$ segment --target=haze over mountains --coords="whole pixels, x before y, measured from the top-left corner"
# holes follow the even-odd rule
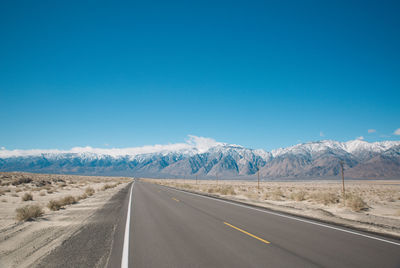
[[[330,178],[338,176],[340,169],[339,161],[345,161],[346,177],[355,178],[395,178],[400,179],[400,141],[387,141],[371,143],[361,140],[354,140],[346,142],[327,140],[298,144],[291,147],[277,149],[270,152],[260,149],[251,149],[238,145],[222,143],[208,138],[189,136],[189,140],[184,143],[117,149],[103,149],[87,147],[77,147],[67,151],[57,150],[0,150],[0,171],[24,171],[31,172],[100,175],[142,176],[155,177],[170,177],[229,178],[255,178],[258,169],[262,178],[275,179],[287,178],[291,179]]]

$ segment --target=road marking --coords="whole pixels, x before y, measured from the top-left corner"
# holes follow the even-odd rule
[[[241,229],[226,222],[224,222],[224,224],[239,231],[252,237],[264,243],[269,244],[270,244],[270,242],[261,238],[246,231]]]
[[[376,237],[364,234],[358,233],[354,231],[347,230],[332,226],[304,219],[299,218],[292,216],[282,214],[266,210],[260,209],[255,208],[250,206],[240,204],[224,200],[210,197],[195,193],[188,192],[176,189],[170,187],[162,186],[169,189],[183,193],[184,193],[197,196],[204,198],[210,199],[221,202],[226,203],[237,206],[265,213],[290,219],[298,221],[315,225],[331,229],[348,233],[368,238],[383,242],[389,243],[395,245],[400,246],[400,243],[395,242],[381,238]]]
[[[129,241],[130,223],[131,205],[132,193],[134,182],[133,182],[130,193],[129,202],[128,208],[127,215],[125,230],[124,238],[123,251],[121,263],[121,268],[128,268],[129,266]]]
[[[171,198],[177,202],[179,202],[179,200],[175,198]]]

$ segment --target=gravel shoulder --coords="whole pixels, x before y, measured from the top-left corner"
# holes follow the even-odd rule
[[[33,266],[42,268],[71,267],[106,267],[108,263],[113,246],[116,229],[120,224],[123,219],[119,216],[127,209],[123,207],[128,196],[129,187],[124,187],[112,196],[102,207],[98,209],[71,235],[67,239],[63,241],[61,245],[55,248],[47,255],[43,258],[35,262]]]

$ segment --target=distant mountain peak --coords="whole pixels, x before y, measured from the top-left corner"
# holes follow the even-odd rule
[[[373,175],[390,178],[400,178],[400,141],[387,141],[370,143],[359,139],[343,142],[331,140],[322,140],[298,144],[285,148],[281,148],[268,152],[262,149],[250,149],[240,145],[218,142],[213,139],[190,135],[184,143],[126,148],[113,148],[109,149],[86,147],[75,147],[69,150],[7,150],[3,147],[0,151],[0,171],[26,171],[56,173],[70,173],[108,175],[179,176],[199,176],[241,177],[252,176],[260,169],[260,175],[267,178],[328,177],[338,175],[339,160],[345,161],[346,168],[353,177],[369,177]],[[381,172],[374,174],[375,168]]]

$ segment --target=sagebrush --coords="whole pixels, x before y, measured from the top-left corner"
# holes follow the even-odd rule
[[[32,220],[41,216],[45,213],[44,212],[41,206],[37,205],[29,205],[19,208],[16,209],[16,219],[19,221],[25,221]]]

